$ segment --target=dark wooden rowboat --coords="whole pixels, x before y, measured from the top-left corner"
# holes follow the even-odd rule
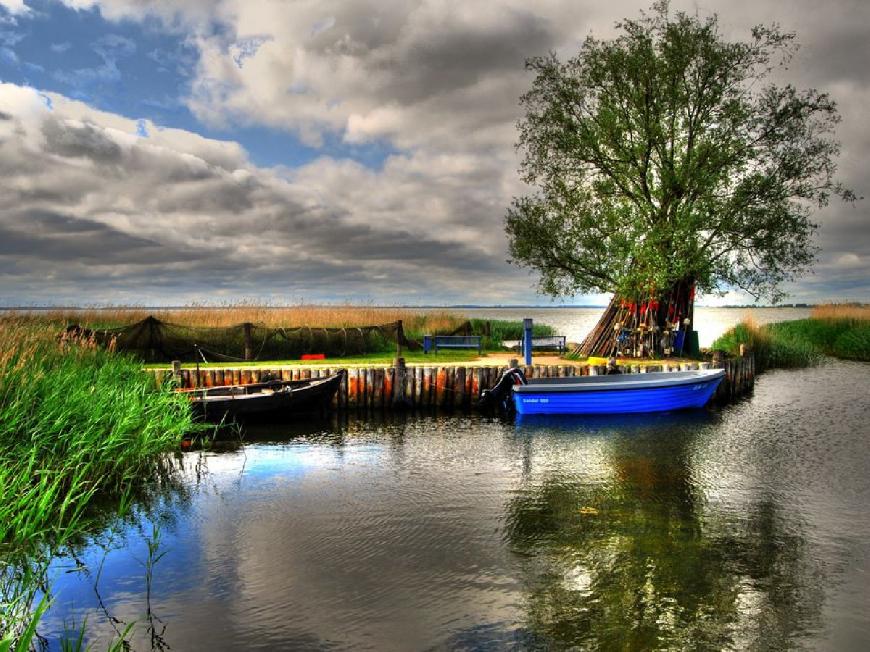
[[[278,380],[258,383],[186,390],[190,397],[195,414],[204,421],[213,422],[235,419],[290,419],[298,415],[325,413],[342,381],[343,371],[328,377],[291,381]]]

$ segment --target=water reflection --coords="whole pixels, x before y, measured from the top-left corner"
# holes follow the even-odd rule
[[[524,556],[525,603],[529,629],[551,646],[612,649],[719,649],[731,646],[770,649],[790,648],[796,637],[818,625],[823,597],[819,582],[820,567],[808,557],[801,525],[769,496],[753,497],[740,513],[722,511],[709,502],[695,467],[705,464],[703,444],[720,417],[704,413],[661,416],[653,424],[647,419],[548,419],[531,424],[527,420],[517,432],[525,448],[523,483],[506,504],[505,538],[513,551]],[[559,464],[543,454],[538,462],[535,448],[538,438],[550,445],[554,436],[601,438],[588,467],[581,460],[576,464]]]
[[[836,367],[763,375],[751,400],[722,410],[621,417],[534,418],[518,422],[472,416],[399,415],[249,430],[233,451],[185,453],[179,475],[124,521],[107,520],[105,533],[81,543],[80,560],[92,573],[103,564],[98,586],[105,611],[94,594],[93,582],[66,559],[56,561],[58,598],[42,629],[55,650],[65,621],[88,619],[89,642],[101,650],[116,636],[106,615],[138,624],[130,638],[134,650],[151,650],[153,631],[173,650],[298,649],[378,650],[713,649],[859,648],[870,636],[868,593],[870,466],[862,426],[870,417],[866,403],[855,401],[853,389],[865,383],[870,367],[837,363]],[[160,523],[161,549],[169,553],[154,566],[150,611],[160,618],[149,633],[144,566],[154,522]]]

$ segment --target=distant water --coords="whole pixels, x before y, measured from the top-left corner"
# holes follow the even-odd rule
[[[604,308],[545,308],[519,309],[481,308],[479,309],[451,309],[451,312],[460,312],[470,318],[517,320],[531,317],[535,322],[551,325],[559,335],[566,335],[569,341],[580,342],[599,319]],[[811,308],[729,308],[695,307],[695,328],[699,334],[699,346],[708,348],[720,335],[750,315],[759,324],[806,318],[810,316]]]
[[[133,650],[474,650],[647,649],[865,650],[870,642],[870,458],[867,445],[869,364],[832,361],[819,368],[769,372],[760,378],[753,396],[725,409],[629,417],[555,418],[518,422],[473,416],[408,416],[267,428],[249,434],[253,441],[238,451],[182,455],[177,485],[151,495],[149,504],[82,545],[76,557],[55,560],[56,599],[41,628],[55,651],[64,623],[87,623],[95,649],[105,649],[116,628],[134,621]],[[162,557],[155,566],[150,611],[145,592],[146,537],[152,537],[152,523],[160,523]]]

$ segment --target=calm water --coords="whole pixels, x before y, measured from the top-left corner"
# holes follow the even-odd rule
[[[515,422],[472,416],[420,416],[253,432],[257,440],[233,452],[182,455],[181,488],[167,489],[150,508],[98,535],[73,559],[57,559],[52,569],[57,599],[42,628],[55,647],[64,623],[87,621],[99,650],[114,634],[107,615],[135,624],[134,649],[211,650],[273,649],[326,650],[677,649],[794,649],[864,650],[870,643],[870,461],[868,443],[870,364],[832,362],[818,369],[771,372],[760,378],[753,397],[723,410],[629,418],[577,418]],[[154,565],[150,612],[145,591],[146,542],[159,522],[162,558]]]

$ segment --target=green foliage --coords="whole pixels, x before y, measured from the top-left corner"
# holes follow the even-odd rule
[[[824,93],[771,84],[768,77],[787,63],[796,48],[794,36],[775,27],[755,26],[746,42],[728,42],[719,31],[717,17],[703,19],[680,12],[670,15],[667,2],[658,2],[650,13],[618,23],[619,35],[610,41],[588,37],[575,57],[564,63],[552,55],[527,61],[527,68],[536,74],[531,90],[521,98],[526,114],[519,124],[523,180],[538,191],[514,200],[505,220],[512,261],[539,271],[541,290],[554,296],[584,292],[612,292],[634,298],[686,279],[696,280],[702,292],[737,286],[757,296],[780,297],[779,286],[809,268],[816,252],[810,240],[815,228],[808,206],[824,206],[833,195],[855,199],[833,179],[839,146],[832,136],[839,117],[834,102]]]
[[[861,324],[856,324],[839,334],[831,346],[831,354],[840,358],[864,361],[870,361],[870,324],[865,323]]]
[[[184,397],[156,388],[152,375],[143,373],[137,361],[96,348],[62,351],[55,345],[47,345],[36,352],[27,364],[18,366],[13,359],[2,373],[0,404],[0,544],[16,546],[53,533],[57,535],[75,528],[83,507],[97,494],[123,492],[128,482],[152,468],[155,456],[173,447],[191,427],[190,409]]]
[[[86,525],[88,507],[97,499],[127,504],[130,492],[161,473],[163,453],[174,448],[192,425],[189,405],[184,397],[156,385],[153,376],[142,372],[140,364],[129,357],[112,353],[86,340],[59,343],[51,331],[18,321],[2,322],[8,347],[0,353],[0,573],[0,631],[13,632],[16,649],[29,637],[41,611],[29,612],[43,575],[37,568],[47,551],[74,540]]]
[[[770,324],[759,326],[744,322],[731,329],[715,341],[712,348],[724,350],[737,355],[740,344],[744,344],[755,353],[759,368],[799,367],[817,364],[824,354],[846,359],[870,361],[870,322],[844,319],[824,320],[811,318]]]

